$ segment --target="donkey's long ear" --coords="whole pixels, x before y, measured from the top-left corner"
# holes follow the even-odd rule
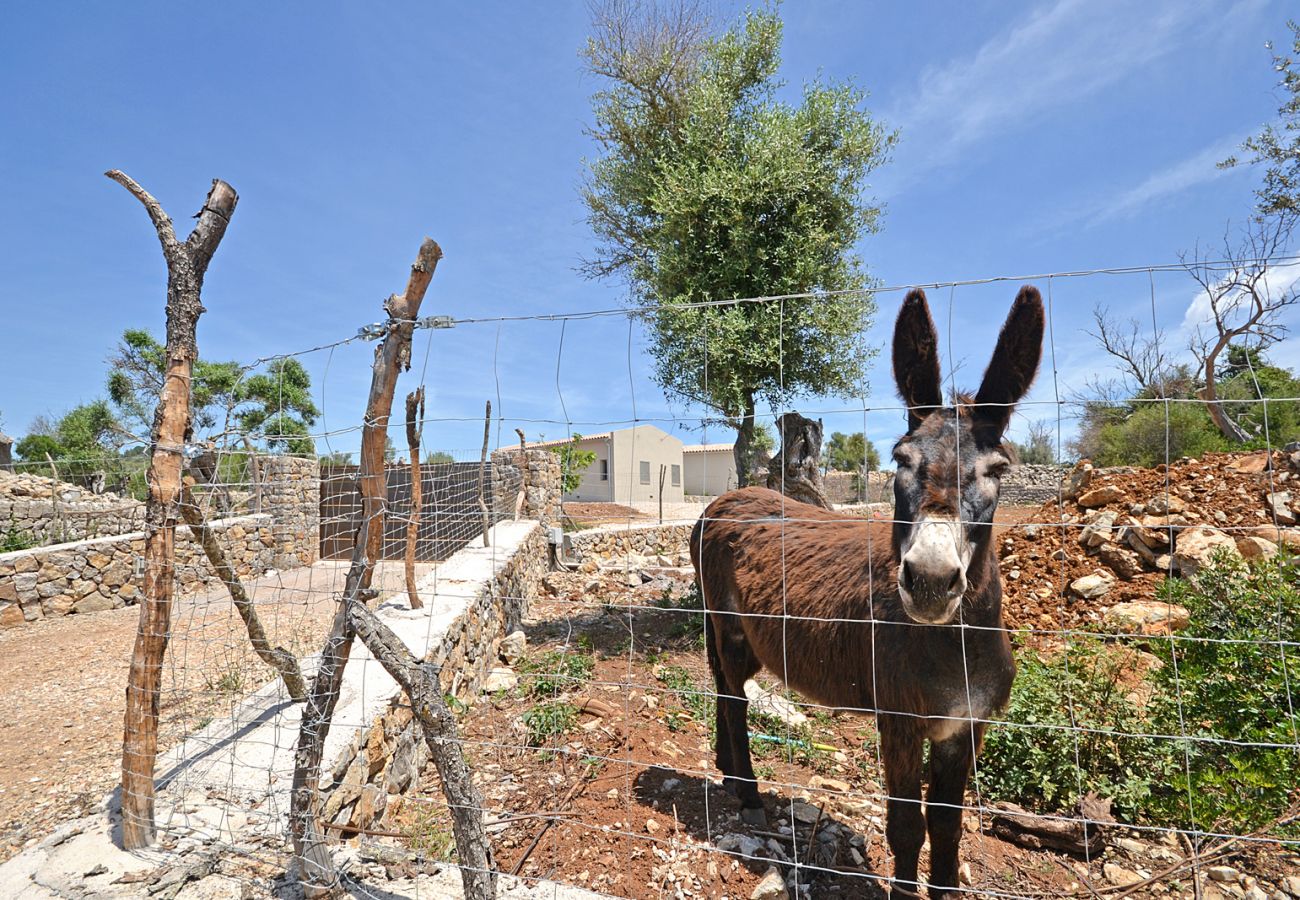
[[[906,296],[896,323],[892,353],[894,376],[901,397],[908,408],[908,432],[914,431],[930,410],[942,406],[937,334],[930,313],[924,291],[915,288]]]
[[[1005,431],[1015,404],[1027,393],[1035,377],[1041,356],[1045,317],[1041,296],[1036,288],[1027,285],[1022,287],[1001,330],[995,350],[975,399],[974,425],[977,442],[985,446],[997,444]]]

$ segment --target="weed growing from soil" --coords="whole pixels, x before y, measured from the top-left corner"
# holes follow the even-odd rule
[[[435,803],[422,803],[417,806],[415,818],[405,829],[408,845],[414,851],[431,860],[450,862],[455,860],[456,854],[454,835],[448,822],[444,820],[444,814]]]
[[[669,631],[669,638],[675,641],[683,641],[699,648],[704,648],[705,618],[703,599],[697,583],[692,581],[685,593],[679,596],[669,587],[664,589],[661,597],[656,600],[654,605],[658,608],[676,610],[680,611]]]
[[[523,693],[534,699],[550,699],[577,688],[591,680],[596,660],[589,653],[560,650],[554,650],[537,657],[530,657],[519,666]]]
[[[576,707],[569,703],[561,701],[555,701],[534,706],[523,714],[522,720],[527,732],[527,746],[539,748],[544,747],[566,734],[577,723],[578,713]]]

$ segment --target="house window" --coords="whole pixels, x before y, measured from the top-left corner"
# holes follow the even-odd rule
[[[671,484],[674,486],[680,486],[681,482],[681,466],[677,464],[673,464],[671,467]]]
[[[640,483],[649,485],[651,482],[651,465],[649,461],[642,461],[639,463]]]
[[[609,462],[606,458],[599,460],[599,480],[606,483],[609,479]]]

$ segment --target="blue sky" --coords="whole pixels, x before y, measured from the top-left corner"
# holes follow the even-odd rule
[[[242,201],[207,278],[199,337],[204,356],[248,360],[334,341],[379,318],[379,301],[400,288],[421,237],[433,236],[446,250],[423,311],[466,317],[524,316],[618,307],[625,296],[620,284],[583,281],[574,269],[592,246],[577,196],[593,80],[582,73],[578,53],[588,25],[585,4],[132,4],[111,8],[43,3],[10,15],[0,39],[0,162],[7,177],[1,216],[0,428],[21,437],[36,414],[57,413],[102,394],[106,358],[123,327],[162,329],[165,269],[144,209],[101,173],[120,167],[156,194],[183,229],[215,176],[234,184]],[[893,160],[874,175],[870,192],[887,206],[882,230],[859,248],[873,274],[888,285],[1172,262],[1179,251],[1217,240],[1248,212],[1257,172],[1213,165],[1277,112],[1278,98],[1265,41],[1286,39],[1283,0],[1208,2],[886,3],[789,0],[781,9],[786,24],[783,74],[793,87],[810,78],[850,79],[870,92],[867,107],[901,134]],[[478,324],[416,336],[415,372],[398,387],[404,393],[427,370],[430,445],[476,456],[484,399],[499,400],[501,440],[510,442],[516,424],[551,438],[639,418],[656,421],[689,442],[729,438],[719,426],[700,431],[697,411],[667,403],[649,379],[642,334],[621,317],[581,321]],[[1139,275],[1052,281],[1054,355],[1015,426],[1057,415],[1052,399],[1109,367],[1082,329],[1095,302],[1157,321],[1179,345],[1196,316],[1194,284],[1183,274]],[[962,384],[977,380],[1016,285],[1001,283],[930,293]],[[332,447],[355,448],[373,345],[352,344],[307,356]],[[877,445],[890,443],[902,422],[887,370],[877,362],[862,401],[810,400],[799,408],[825,415],[828,431],[866,428]],[[870,338],[883,345],[902,294],[884,293]],[[1274,356],[1293,366],[1300,356],[1286,344]],[[724,21],[743,7],[722,4]]]

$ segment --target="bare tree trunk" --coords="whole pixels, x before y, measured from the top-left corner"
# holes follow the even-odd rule
[[[749,484],[752,474],[750,470],[751,452],[755,431],[755,408],[752,393],[747,393],[744,402],[744,409],[737,430],[737,437],[733,449],[733,454],[736,468],[737,482],[736,487],[744,487]]]
[[[47,451],[45,455],[52,474],[52,478],[55,483],[52,487],[51,494],[52,517],[59,536],[59,542],[67,542],[66,524],[63,520],[59,496],[60,492],[58,485],[60,478],[55,462],[51,454]]]
[[[490,546],[490,538],[491,518],[485,496],[485,485],[486,463],[490,433],[491,411],[491,400],[486,401],[484,435],[480,459],[478,500],[481,512],[483,532],[483,544],[485,548]]]
[[[1250,439],[1247,433],[1227,415],[1217,397],[1216,377],[1217,357],[1228,342],[1223,341],[1209,352],[1204,358],[1205,387],[1198,392],[1204,402],[1215,425],[1224,437],[1235,443],[1243,443]]]
[[[407,527],[404,562],[406,585],[411,609],[417,609],[423,606],[417,591],[415,573],[415,560],[422,506],[422,476],[420,462],[420,444],[424,414],[424,389],[422,385],[415,391],[406,396],[406,431],[409,449],[412,485],[411,490],[411,509]]]
[[[482,820],[483,802],[471,779],[470,771],[460,750],[455,722],[447,706],[437,673],[431,667],[413,658],[399,638],[368,608],[358,603],[349,605],[349,619],[359,638],[409,696],[412,710],[423,731],[450,810],[465,899],[470,900],[489,900],[496,896],[496,876],[490,846],[485,834]]]
[[[411,339],[415,319],[442,252],[435,242],[426,238],[413,265],[404,294],[391,296],[384,306],[390,318],[389,331],[376,350],[360,456],[360,484],[364,508],[343,593],[303,711],[293,779],[289,820],[299,878],[307,899],[337,894],[341,886],[318,817],[320,770],[324,746],[355,633],[348,615],[348,607],[359,602],[363,589],[367,589],[378,549],[370,540],[371,531],[382,532],[382,515],[385,498],[384,457],[386,434],[398,373],[409,367]]]
[[[767,478],[767,487],[781,492],[793,499],[830,509],[834,508],[825,492],[821,468],[822,421],[809,419],[795,412],[782,414],[778,421],[781,438],[781,447],[771,461]]]
[[[296,657],[284,648],[271,646],[251,599],[229,562],[227,556],[197,504],[187,484],[183,483],[180,504],[181,515],[199,542],[218,577],[227,588],[235,607],[244,623],[254,650],[265,663],[279,673],[292,700],[299,703],[306,698],[305,683]]]
[[[168,637],[174,585],[174,543],[181,487],[183,447],[191,432],[190,388],[193,363],[197,356],[196,325],[203,310],[200,297],[206,269],[221,240],[238,201],[237,193],[224,181],[214,180],[193,230],[183,244],[176,239],[172,223],[157,200],[126,174],[114,169],[105,175],[123,186],[146,207],[159,239],[168,270],[166,317],[166,368],[152,431],[152,454],[147,476],[149,495],[145,512],[145,573],[138,630],[130,668],[126,700],[121,791],[123,848],[136,850],[151,845],[155,840],[153,772],[157,750],[157,728],[162,668]]]

